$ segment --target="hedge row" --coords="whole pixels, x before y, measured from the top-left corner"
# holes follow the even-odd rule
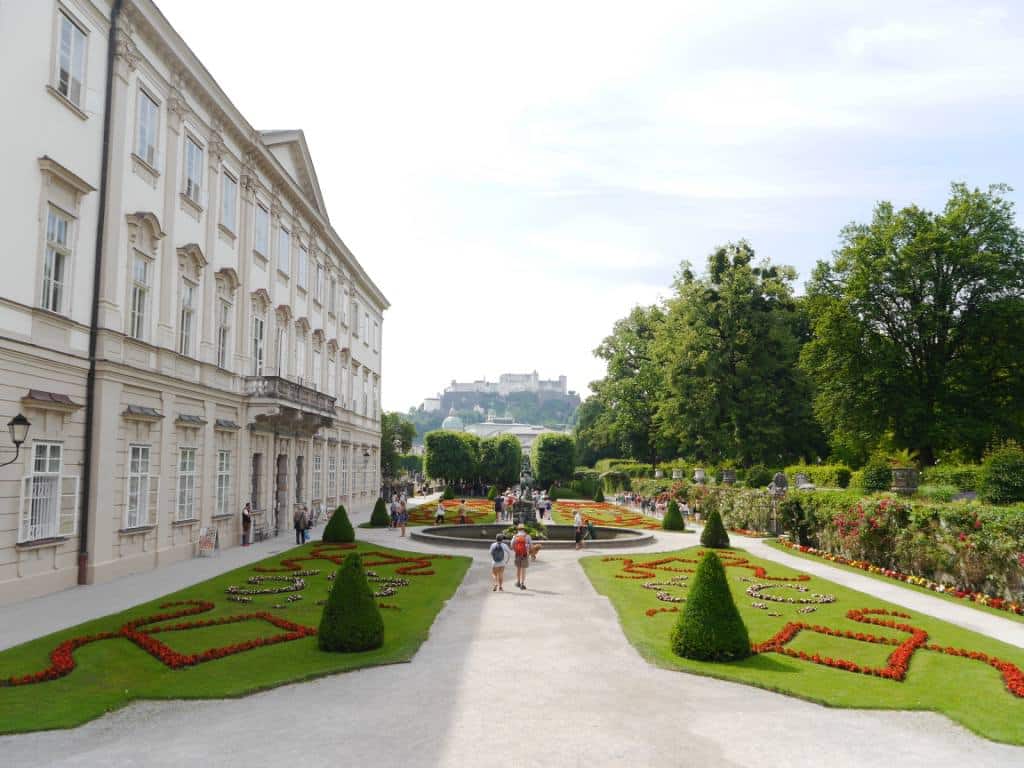
[[[819,487],[828,488],[848,488],[852,472],[849,467],[839,464],[833,465],[797,465],[787,466],[784,471],[790,486],[796,486],[796,474],[803,474],[807,476],[810,482]]]

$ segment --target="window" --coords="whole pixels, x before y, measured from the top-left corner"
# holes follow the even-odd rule
[[[321,499],[322,485],[322,459],[321,455],[313,455],[312,486],[312,497],[315,501]]]
[[[136,339],[145,340],[147,335],[147,326],[146,322],[150,289],[150,260],[143,255],[136,253],[133,260],[129,323],[129,335]]]
[[[150,480],[150,447],[142,445],[130,445],[129,450],[129,467],[127,497],[124,527],[130,529],[150,524],[149,512]]]
[[[296,363],[296,376],[300,382],[304,381],[306,374],[305,360],[306,346],[306,338],[304,333],[297,334],[295,355]]]
[[[330,293],[328,298],[329,302],[329,311],[332,315],[336,312],[337,302],[337,283],[335,278],[331,277],[329,284]]]
[[[278,254],[278,270],[287,275],[290,274],[290,232],[282,227],[279,231]]]
[[[196,286],[190,281],[182,279],[178,352],[183,355],[190,356],[195,326],[195,300]]]
[[[27,540],[36,540],[56,537],[58,533],[60,502],[60,482],[62,466],[62,444],[41,442],[33,444],[33,454],[29,514],[23,525],[28,524]]]
[[[372,337],[373,345],[373,351],[375,352],[379,351],[379,323],[376,321],[374,321],[373,326],[373,333]]]
[[[363,339],[364,345],[369,345],[369,340],[368,336],[369,328],[369,314],[364,312],[362,320],[361,332],[360,335]]]
[[[331,448],[332,451],[327,460],[327,494],[328,498],[335,498],[337,494],[337,457]]]
[[[362,404],[362,413],[365,417],[369,415],[369,383],[368,376],[364,371],[363,381]]]
[[[340,465],[340,495],[348,495],[348,468],[347,449],[343,449]]]
[[[253,453],[251,465],[251,494],[250,498],[253,511],[262,510],[261,501],[263,458],[263,453]]]
[[[304,492],[305,491],[304,480],[304,456],[300,455],[296,457],[296,502],[302,503],[305,499]]]
[[[328,358],[327,367],[327,381],[325,390],[327,394],[336,397],[336,365],[332,355]]]
[[[298,273],[298,287],[304,289],[304,290],[308,288],[308,251],[304,246],[300,246],[299,250]]]
[[[57,91],[75,105],[81,107],[84,91],[84,85],[86,53],[86,36],[85,31],[62,12],[59,15],[58,80]]]
[[[313,357],[312,386],[318,390],[322,390],[322,358],[320,349],[314,347]]]
[[[138,92],[137,141],[136,154],[151,166],[155,167],[157,163],[159,111],[158,104],[141,88]]]
[[[186,137],[185,143],[186,147],[185,156],[185,195],[197,204],[201,204],[201,179],[203,160],[203,149],[190,137]]]
[[[265,321],[260,315],[254,315],[253,319],[252,334],[252,350],[253,376],[263,376],[264,352],[264,333]]]
[[[348,317],[348,290],[341,285],[341,303],[339,316],[343,324],[348,325],[349,320]]]
[[[237,216],[237,180],[229,174],[223,172],[222,193],[222,203],[221,222],[226,229],[233,233],[236,232]]]
[[[353,331],[353,335],[358,336],[360,335],[359,324],[360,310],[358,302],[354,301],[352,303],[352,317],[351,326]]]
[[[287,377],[289,360],[288,355],[288,335],[286,326],[279,326],[277,330],[276,351],[277,349],[277,364],[278,376]]]
[[[179,455],[176,517],[177,521],[191,520],[195,518],[195,489],[196,467],[196,448],[179,448]]]
[[[314,299],[319,302],[323,302],[325,271],[323,265],[318,263],[316,266],[316,280],[314,286]]]
[[[46,248],[44,256],[42,295],[42,307],[57,313],[65,311],[67,282],[71,256],[70,241],[71,222],[69,217],[51,206],[48,211],[46,234]]]
[[[257,205],[255,213],[255,227],[254,250],[265,257],[269,255],[269,247],[270,219],[268,210],[261,205]]]
[[[347,365],[342,365],[341,370],[340,388],[336,395],[341,401],[342,407],[347,410],[349,407],[349,403],[347,400],[349,388],[348,383],[349,370]]]
[[[219,516],[225,516],[232,513],[229,506],[230,498],[230,451],[226,450],[219,450],[218,453],[216,497],[216,514]]]
[[[220,299],[218,307],[217,344],[217,365],[221,368],[228,368],[228,351],[230,338],[231,318],[231,303]]]

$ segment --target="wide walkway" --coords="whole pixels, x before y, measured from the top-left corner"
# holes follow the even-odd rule
[[[782,766],[895,764],[941,766],[983,765],[987,767],[1024,765],[1024,749],[990,743],[936,714],[831,709],[758,689],[651,667],[626,641],[610,603],[594,591],[571,551],[547,551],[529,571],[528,591],[490,592],[487,553],[479,550],[462,586],[442,612],[413,662],[350,673],[285,687],[238,700],[140,703],[74,730],[0,738],[0,762],[5,766],[177,766],[195,761],[221,766],[305,765],[414,766]],[[421,550],[434,549],[391,532],[362,530],[360,535],[383,544]],[[650,552],[692,544],[694,535],[664,534]]]

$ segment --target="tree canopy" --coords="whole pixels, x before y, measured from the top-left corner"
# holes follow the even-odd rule
[[[477,437],[466,433],[443,430],[437,430],[426,434],[425,441],[424,469],[428,476],[449,483],[473,480],[477,477],[479,460],[479,441]]]
[[[575,442],[569,434],[545,433],[538,436],[534,441],[531,448],[531,464],[534,477],[539,486],[546,488],[572,479],[575,466]]]
[[[522,449],[518,439],[514,435],[506,434],[482,440],[480,444],[480,455],[479,472],[480,478],[488,483],[505,486],[511,486],[518,483],[522,466]]]
[[[888,201],[877,204],[871,223],[851,223],[841,233],[841,246],[831,262],[819,262],[809,283],[807,304],[813,337],[802,353],[803,368],[816,382],[815,412],[835,446],[863,458],[883,434],[890,430],[896,446],[916,450],[923,464],[930,464],[941,449],[965,448],[976,457],[994,436],[1019,438],[1024,410],[1024,299],[1024,234],[1015,224],[1013,205],[1004,196],[1010,189],[999,184],[984,191],[953,183],[949,200],[939,214],[912,205],[896,211]]]
[[[399,454],[409,452],[416,434],[415,425],[397,412],[383,412],[381,419],[381,428],[380,451],[382,477],[396,477],[400,468],[399,463]],[[396,439],[400,445],[400,450],[396,450],[395,445]]]

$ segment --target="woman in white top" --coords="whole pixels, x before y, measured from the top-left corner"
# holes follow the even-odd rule
[[[491,546],[489,551],[492,559],[492,591],[503,591],[503,578],[506,566],[512,554],[511,549],[504,542],[504,535],[499,533],[496,537],[496,541]]]

